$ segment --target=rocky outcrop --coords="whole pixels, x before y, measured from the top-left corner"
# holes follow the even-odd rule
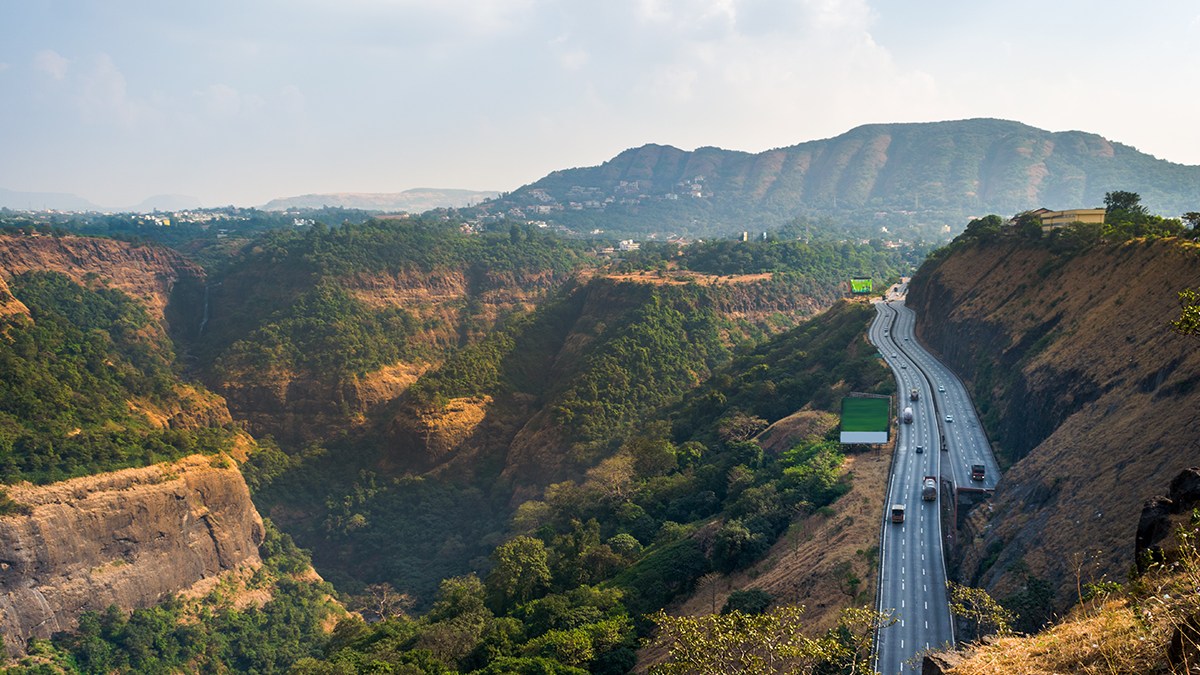
[[[219,457],[193,456],[175,462],[70,480],[39,488],[26,483],[9,489],[10,498],[31,508],[30,514],[0,517],[0,625],[9,653],[20,653],[29,637],[47,638],[54,632],[74,628],[80,613],[115,605],[125,610],[152,606],[171,593],[179,592],[231,570],[260,564],[258,549],[264,535],[263,523],[251,501],[245,482],[229,460]]]
[[[394,417],[389,433],[389,461],[404,469],[416,472],[425,472],[455,458],[479,428],[485,417],[492,400],[490,396],[451,399],[441,406],[420,406],[407,405]]]
[[[203,270],[170,249],[155,245],[135,246],[129,243],[105,239],[69,236],[59,237],[33,237],[18,235],[0,235],[0,273],[7,279],[30,270],[46,270],[58,272],[81,284],[93,278],[125,292],[145,305],[155,319],[161,320],[175,286],[181,281],[202,286]]]
[[[342,381],[328,382],[284,372],[277,372],[233,378],[213,384],[227,403],[229,409],[255,436],[272,435],[283,442],[300,443],[329,434],[332,429],[345,428],[366,413],[403,395],[407,388],[431,365],[400,363],[360,377],[350,377]]]
[[[1148,563],[1156,561],[1164,564],[1177,559],[1178,543],[1175,536],[1178,527],[1190,525],[1192,511],[1200,505],[1200,467],[1190,467],[1182,472],[1171,481],[1168,495],[1155,497],[1145,502],[1137,530],[1135,549],[1135,557],[1139,572],[1145,572]]]
[[[29,309],[20,301],[13,296],[7,284],[3,278],[0,278],[0,318],[18,314],[29,316]]]
[[[1137,527],[1145,500],[1185,467],[1200,464],[1200,353],[1193,340],[1170,333],[1166,324],[1178,315],[1177,291],[1200,285],[1200,247],[1170,239],[1097,247],[1084,253],[1055,255],[1043,247],[1006,242],[967,247],[918,271],[911,283],[908,304],[918,312],[918,337],[959,374],[971,392],[1002,466],[1006,468],[993,499],[962,520],[952,577],[963,584],[975,582],[999,598],[1020,589],[1023,567],[1054,585],[1059,610],[1077,600],[1076,570],[1084,581],[1123,578],[1135,558],[1128,534]]]

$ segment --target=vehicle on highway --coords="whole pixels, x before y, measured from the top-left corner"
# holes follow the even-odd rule
[[[985,465],[981,464],[972,464],[972,480],[981,481],[985,480]]]
[[[902,504],[894,504],[891,509],[891,518],[893,523],[902,523],[904,522],[906,506]]]
[[[919,445],[917,445],[915,451],[917,453],[923,453],[923,446]]]
[[[901,367],[905,369],[907,368],[907,364],[903,363],[902,362]]]
[[[953,416],[951,415],[946,415],[945,420],[946,422],[951,423],[953,422]]]
[[[903,412],[903,419],[906,424],[911,424],[913,421],[913,411],[911,407],[906,407]]]
[[[909,340],[909,337],[904,337],[904,340],[907,341]]]
[[[935,476],[925,476],[923,480],[922,499],[926,501],[934,501],[937,497],[937,481]]]
[[[917,388],[910,388],[910,401],[919,401],[919,392]]]
[[[945,393],[945,389],[944,386],[939,386],[939,392]]]

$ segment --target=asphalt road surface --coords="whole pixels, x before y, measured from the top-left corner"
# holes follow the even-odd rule
[[[881,553],[880,611],[891,613],[897,623],[880,631],[876,647],[875,669],[883,674],[909,672],[907,661],[922,649],[938,647],[954,640],[946,588],[946,578],[942,552],[940,518],[937,500],[927,501],[921,497],[924,476],[939,476],[944,453],[939,451],[939,428],[929,383],[898,343],[904,342],[898,325],[901,317],[892,303],[878,303],[877,316],[869,331],[869,336],[893,370],[900,393],[898,417],[902,419],[905,408],[913,408],[912,424],[900,423],[885,509]],[[890,522],[893,505],[905,505],[904,523]],[[908,400],[912,388],[918,389],[918,401]],[[916,447],[921,446],[924,451],[917,454]]]
[[[939,647],[954,640],[947,593],[938,500],[927,501],[920,498],[924,476],[951,476],[958,489],[993,489],[1000,474],[964,385],[953,373],[917,342],[914,332],[915,313],[902,304],[906,287],[902,284],[888,291],[886,302],[876,303],[877,315],[869,330],[869,337],[894,372],[900,394],[897,415],[901,419],[885,511],[881,554],[880,611],[890,612],[898,621],[878,634],[875,668],[881,673],[920,672],[910,670],[908,662],[919,650]],[[891,523],[892,505],[904,505],[906,513],[904,523]],[[972,480],[972,464],[985,465],[985,480]],[[912,407],[912,424],[902,422],[905,408]],[[918,390],[917,401],[910,401],[910,390]],[[947,483],[938,480],[939,494]]]

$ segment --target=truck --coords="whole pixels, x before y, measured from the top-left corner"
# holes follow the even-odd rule
[[[913,411],[911,407],[906,407],[903,412],[903,419],[905,423],[910,424],[913,422]]]
[[[894,504],[891,508],[891,519],[893,523],[904,523],[905,515],[906,506],[903,504]]]
[[[972,480],[979,481],[983,481],[985,478],[985,465],[981,464],[972,464]]]
[[[937,479],[933,476],[925,476],[923,480],[922,499],[926,501],[931,501],[937,499]]]
[[[910,391],[910,401],[918,401],[919,397],[919,392],[917,388],[912,388]]]

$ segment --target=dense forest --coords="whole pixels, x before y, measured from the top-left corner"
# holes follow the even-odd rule
[[[54,272],[30,272],[14,277],[9,286],[14,297],[27,307],[31,315],[15,314],[0,320],[0,435],[0,473],[7,484],[28,480],[41,483],[133,466],[142,466],[198,452],[214,453],[227,449],[232,442],[233,431],[219,428],[159,429],[143,416],[130,411],[129,400],[140,400],[152,405],[167,405],[178,399],[172,345],[136,300],[97,281],[85,288]]]

